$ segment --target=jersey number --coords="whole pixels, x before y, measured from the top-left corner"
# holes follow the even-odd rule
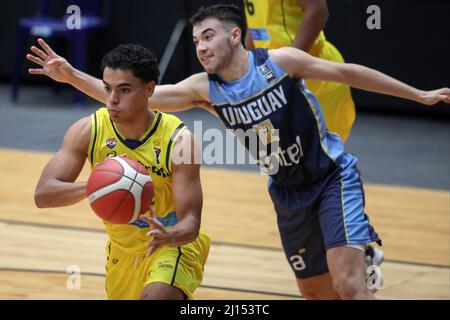
[[[267,119],[253,126],[253,129],[259,137],[261,141],[264,145],[266,145],[273,142],[274,141],[279,141],[279,137],[277,131],[275,131],[274,127],[270,119]]]
[[[252,1],[248,0],[244,0],[245,5],[246,9],[249,14],[250,15],[254,15],[255,11],[254,4],[253,5]]]
[[[301,255],[294,255],[289,258],[289,259],[291,263],[293,268],[298,271],[304,270],[306,267],[306,265]]]

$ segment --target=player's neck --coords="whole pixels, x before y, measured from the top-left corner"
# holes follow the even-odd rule
[[[142,113],[136,116],[132,121],[128,122],[114,123],[117,129],[122,136],[126,139],[139,140],[150,127],[152,124],[155,117],[155,113],[151,110],[145,109]]]
[[[220,76],[226,81],[232,81],[239,80],[247,74],[249,67],[250,60],[249,56],[249,52],[244,47],[237,49],[234,53],[228,66],[227,66],[220,72]]]

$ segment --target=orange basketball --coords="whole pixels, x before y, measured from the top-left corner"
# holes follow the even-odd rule
[[[154,194],[152,180],[146,168],[138,162],[132,159],[125,157],[111,157],[98,164],[91,173],[87,185],[87,194],[92,210],[102,219],[113,224],[128,224],[138,219],[139,215],[148,211]]]

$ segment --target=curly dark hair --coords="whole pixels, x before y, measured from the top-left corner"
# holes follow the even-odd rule
[[[245,48],[245,37],[247,32],[247,28],[245,16],[243,10],[239,7],[235,5],[213,5],[206,7],[201,7],[189,20],[192,26],[199,23],[208,18],[216,18],[216,19],[234,24],[241,29],[241,41]]]
[[[137,44],[123,44],[109,52],[103,57],[101,70],[103,72],[106,67],[113,69],[130,70],[133,72],[134,76],[146,82],[154,81],[157,84],[159,75],[158,62],[156,57],[149,49]]]

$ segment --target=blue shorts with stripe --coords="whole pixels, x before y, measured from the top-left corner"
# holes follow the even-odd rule
[[[326,257],[326,250],[336,247],[351,244],[367,244],[375,241],[381,246],[381,241],[371,224],[364,210],[365,203],[363,186],[357,166],[357,158],[349,154],[345,154],[342,159],[341,165],[322,181],[307,188],[285,187],[276,186],[269,178],[269,192],[275,207],[280,234],[284,250],[288,260],[297,278],[306,278],[326,273],[328,272]]]

